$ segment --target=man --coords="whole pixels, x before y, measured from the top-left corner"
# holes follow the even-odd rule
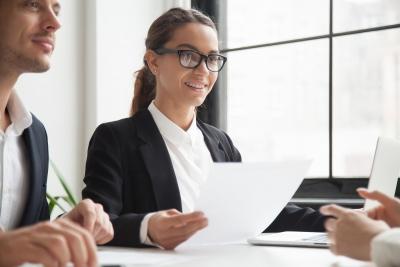
[[[326,215],[336,217],[326,220],[325,226],[332,243],[330,248],[333,253],[338,255],[342,255],[365,261],[372,260],[378,267],[400,266],[400,229],[400,199],[390,197],[380,192],[376,191],[371,192],[364,189],[358,189],[359,194],[364,198],[379,201],[380,205],[368,211],[364,212],[357,210],[352,210],[333,205],[323,206],[320,212]]]
[[[81,201],[75,208],[53,223],[42,223],[17,230],[12,230],[18,227],[31,225],[50,218],[46,198],[46,189],[48,165],[48,152],[46,130],[39,120],[26,109],[13,88],[21,74],[29,72],[38,73],[48,71],[50,64],[50,58],[54,48],[55,38],[55,33],[61,26],[57,16],[60,10],[59,0],[0,0],[0,228],[4,229],[0,231],[0,266],[15,266],[27,261],[43,263],[47,266],[64,266],[66,262],[72,261],[76,266],[96,266],[95,242],[102,245],[113,238],[113,229],[107,214],[103,211],[102,206],[94,203],[90,200]]]

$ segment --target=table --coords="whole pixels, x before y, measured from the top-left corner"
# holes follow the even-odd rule
[[[327,249],[302,248],[284,247],[260,246],[254,246],[244,243],[240,244],[221,245],[198,247],[179,247],[174,251],[165,251],[158,249],[143,249],[121,248],[106,247],[100,249],[99,254],[100,263],[107,263],[120,264],[127,267],[132,266],[167,266],[180,267],[187,266],[194,267],[215,266],[222,267],[226,266],[233,267],[245,266],[258,267],[292,267],[296,266],[317,267],[371,267],[376,265],[371,263],[353,260],[348,258],[334,255]],[[130,256],[137,264],[128,263]]]

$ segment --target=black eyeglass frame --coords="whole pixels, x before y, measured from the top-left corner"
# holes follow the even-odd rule
[[[224,56],[219,54],[212,54],[206,55],[202,54],[197,51],[190,49],[177,49],[163,48],[159,48],[154,50],[153,51],[159,55],[170,54],[177,54],[179,58],[179,62],[182,67],[190,69],[194,69],[198,67],[202,62],[204,60],[206,64],[207,69],[212,72],[220,72],[223,68],[228,58]],[[183,65],[181,61],[181,56],[183,52],[191,52],[197,54],[201,57],[201,60],[196,65],[192,67],[186,66]],[[217,56],[222,58],[223,59],[222,64],[219,68],[218,70],[212,70],[208,65],[208,60],[210,56]]]

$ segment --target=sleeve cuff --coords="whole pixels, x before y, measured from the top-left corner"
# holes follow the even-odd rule
[[[374,263],[378,266],[382,267],[391,266],[398,266],[400,263],[400,258],[398,252],[399,247],[400,249],[400,228],[393,228],[378,235],[372,239],[371,246],[371,258]]]
[[[143,219],[141,223],[140,230],[140,242],[146,245],[162,248],[151,240],[148,234],[148,225],[150,218],[155,214],[153,213],[148,213]]]

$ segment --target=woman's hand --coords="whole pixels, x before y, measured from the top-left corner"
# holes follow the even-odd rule
[[[382,221],[376,221],[368,217],[365,213],[355,210],[348,209],[335,205],[329,205],[321,207],[320,212],[325,215],[336,217],[334,218],[330,218],[325,221],[325,227],[331,242],[330,249],[334,254],[348,256],[360,260],[370,260],[371,240],[380,233],[390,229],[386,223]]]
[[[204,228],[208,225],[208,221],[202,212],[195,212],[184,214],[174,209],[170,210],[160,211],[152,215],[149,220],[148,227],[148,234],[151,240],[158,245],[166,249],[171,250],[175,248],[180,244],[188,239],[198,231]]]
[[[382,220],[386,222],[390,227],[400,227],[400,200],[396,198],[388,196],[378,191],[369,191],[363,188],[356,189],[360,196],[367,199],[378,201],[380,205],[376,207],[366,211],[367,215],[372,219],[377,220]]]

